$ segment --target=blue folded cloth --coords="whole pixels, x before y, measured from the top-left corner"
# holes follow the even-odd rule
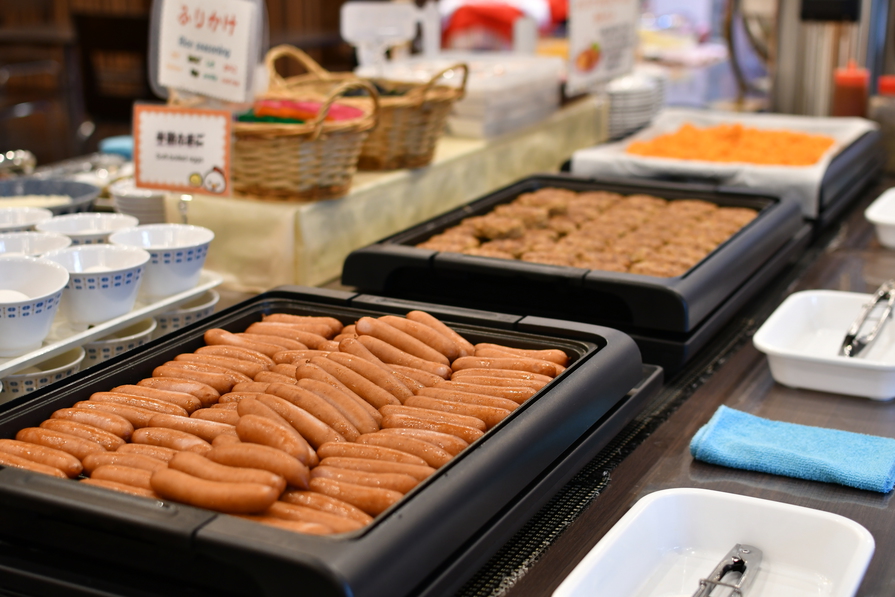
[[[768,420],[721,405],[707,424],[698,431],[691,441],[690,450],[695,459],[713,464],[810,480],[836,483],[847,486],[886,493],[890,492],[895,484],[895,439],[838,430]]]

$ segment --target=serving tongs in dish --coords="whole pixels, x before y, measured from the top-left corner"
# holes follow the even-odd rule
[[[840,356],[855,357],[865,348],[875,341],[886,322],[890,319],[895,301],[895,280],[888,280],[879,287],[870,301],[863,306],[858,316],[847,331],[839,352]],[[883,310],[879,318],[874,321],[870,317],[880,304],[884,304]],[[872,329],[861,336],[861,331],[869,321],[874,324]]]
[[[756,547],[737,543],[719,562],[707,578],[699,579],[700,588],[691,597],[710,597],[714,594],[720,596],[723,592],[715,593],[715,589],[722,591],[726,589],[731,590],[722,594],[732,597],[743,597],[748,589],[753,583],[762,559],[762,551]]]

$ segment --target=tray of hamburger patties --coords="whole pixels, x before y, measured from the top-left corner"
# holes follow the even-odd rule
[[[343,266],[342,283],[360,290],[412,300],[431,300],[459,306],[596,323],[625,331],[639,343],[645,361],[673,370],[684,364],[751,298],[806,247],[812,234],[796,203],[753,191],[690,183],[582,179],[566,175],[541,175],[527,178],[445,214],[351,253]]]
[[[661,384],[662,369],[643,365],[636,344],[622,332],[589,324],[462,309],[326,289],[287,287],[267,292],[81,373],[4,405],[0,426],[0,585],[23,594],[140,595],[293,595],[411,595],[440,582],[455,586],[480,565],[565,483],[634,418]]]

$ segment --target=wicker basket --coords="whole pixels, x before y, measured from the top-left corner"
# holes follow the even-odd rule
[[[368,80],[389,91],[400,91],[401,95],[381,95],[379,119],[376,129],[370,133],[363,145],[358,165],[361,170],[379,170],[422,167],[431,163],[437,142],[444,130],[446,121],[454,102],[464,97],[469,68],[464,64],[457,64],[438,73],[425,83],[400,82],[377,78]],[[269,93],[287,92],[297,86],[314,89],[324,94],[340,83],[359,79],[354,73],[329,72],[299,49],[289,46],[277,46],[267,54],[267,66],[271,75]],[[287,78],[277,75],[274,60],[287,56],[301,64],[308,73]],[[460,86],[436,84],[447,72],[462,71]],[[355,104],[364,98],[347,98],[344,102]]]
[[[340,197],[348,193],[364,140],[377,123],[380,107],[378,94],[372,85],[355,77],[320,85],[316,77],[306,83],[293,81],[288,85],[280,84],[278,75],[272,67],[274,58],[269,56],[271,86],[263,98],[282,99],[322,100],[323,104],[316,118],[303,124],[256,123],[236,122],[233,127],[234,141],[231,162],[231,178],[235,194],[270,200],[316,200]],[[352,120],[328,122],[325,118],[330,108],[345,92],[356,88],[365,89],[369,95],[364,103],[351,102],[365,112],[363,116]]]

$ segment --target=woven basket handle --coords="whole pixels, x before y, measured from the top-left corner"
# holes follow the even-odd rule
[[[331,91],[320,108],[316,117],[311,123],[313,127],[313,132],[310,139],[314,140],[318,138],[322,131],[326,117],[330,109],[337,99],[350,89],[362,88],[367,90],[373,102],[373,112],[368,116],[374,120],[374,127],[378,124],[379,116],[380,104],[378,91],[373,85],[366,81],[360,79],[343,83]]]
[[[457,63],[438,72],[426,83],[417,89],[424,97],[440,79],[448,72],[462,68],[463,74],[459,88],[459,95],[457,99],[462,99],[465,94],[465,90],[469,74],[469,68],[467,64],[463,63]]]
[[[282,57],[285,57],[293,59],[303,66],[311,75],[315,76],[319,79],[324,80],[331,78],[330,73],[303,51],[293,46],[284,44],[270,49],[265,56],[265,64],[269,74],[269,86],[272,88],[282,88],[288,86],[288,81],[276,71],[275,64],[276,60]]]

